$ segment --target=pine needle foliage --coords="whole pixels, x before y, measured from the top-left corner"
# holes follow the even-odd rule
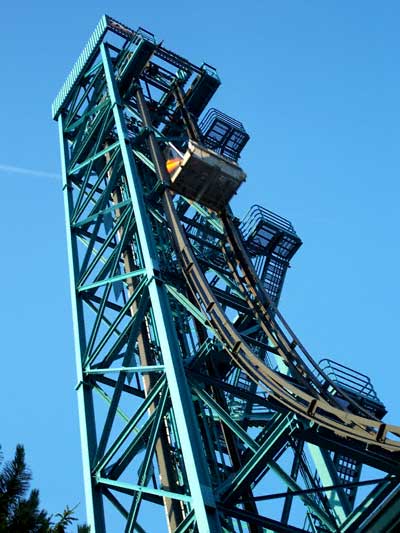
[[[74,515],[76,507],[72,508],[66,507],[62,513],[56,514],[55,519],[45,510],[40,508],[39,492],[36,488],[29,491],[32,475],[25,461],[25,451],[23,445],[17,444],[13,459],[3,463],[3,456],[0,450],[0,533],[68,533],[68,528],[77,520]],[[85,525],[81,525],[77,527],[77,533],[90,533],[90,528]]]

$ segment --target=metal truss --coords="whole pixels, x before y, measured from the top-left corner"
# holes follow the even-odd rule
[[[265,229],[278,228],[269,241],[268,254],[256,248],[250,231],[243,231],[228,206],[218,213],[174,191],[166,167],[166,154],[172,147],[184,153],[189,139],[210,146],[225,157],[237,159],[239,150],[232,140],[237,134],[241,150],[247,138],[240,124],[217,111],[206,119],[207,131],[199,126],[200,116],[220,83],[215,71],[207,64],[199,67],[159,45],[148,31],[131,29],[105,15],[100,22],[53,105],[53,116],[59,124],[74,328],[83,462],[88,521],[96,533],[113,530],[117,514],[124,532],[159,531],[160,515],[165,514],[165,531],[231,532],[374,531],[391,531],[399,519],[398,492],[400,428],[381,422],[378,401],[323,371],[298,340],[276,307],[288,262],[284,247],[290,245],[291,255],[301,244],[290,227],[258,210]],[[225,126],[223,144],[215,135],[217,124]],[[280,269],[270,293],[266,280]]]

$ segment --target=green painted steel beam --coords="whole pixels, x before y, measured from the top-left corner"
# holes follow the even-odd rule
[[[104,100],[98,104],[88,108],[82,115],[79,115],[79,118],[72,123],[68,123],[68,125],[65,129],[65,133],[70,133],[77,129],[78,127],[83,125],[88,119],[90,117],[109,105],[108,101]],[[85,90],[85,91],[76,107],[79,109],[80,105],[83,104],[93,86],[92,82]],[[74,113],[71,120],[75,117]],[[77,90],[77,96],[79,93]]]
[[[130,205],[130,200],[124,200],[124,201],[117,203],[112,206],[97,212],[93,215],[86,218],[76,223],[72,224],[72,229],[81,228],[87,226],[95,222],[99,217],[103,217],[107,215],[115,213],[116,210],[120,210]]]
[[[69,174],[72,175],[76,174],[81,170],[105,155],[105,154],[113,151],[114,149],[119,148],[119,141],[116,142],[97,152],[93,155],[89,157],[83,162],[74,166],[71,170],[70,168]]]
[[[367,520],[384,502],[390,499],[392,494],[398,494],[400,486],[396,477],[388,476],[382,480],[371,492],[348,516],[341,526],[341,531],[344,533],[351,533],[355,531],[359,531],[360,524]]]
[[[85,345],[84,322],[82,304],[76,293],[76,286],[78,275],[78,257],[76,237],[71,234],[70,229],[71,210],[73,205],[71,191],[68,185],[67,171],[68,159],[68,151],[64,137],[64,126],[62,114],[58,117],[61,158],[61,168],[64,197],[64,202],[70,281],[70,291],[72,306],[72,315],[74,332],[77,381],[83,383],[82,361]],[[87,387],[78,387],[78,400],[80,431],[81,438],[83,469],[85,487],[86,509],[88,523],[92,525],[97,533],[106,533],[103,501],[100,494],[95,491],[91,474],[91,461],[94,456],[97,444],[92,393]]]
[[[191,510],[175,531],[175,533],[184,533],[188,531],[189,529],[193,524],[195,520],[195,516],[193,510]]]
[[[90,190],[87,190],[87,188],[89,177],[89,172],[87,172],[84,183],[82,183],[77,200],[75,204],[72,218],[73,224],[76,224],[90,204],[94,204],[89,214],[90,217],[102,210],[108,196],[115,187],[117,177],[122,163],[122,159],[120,155],[120,150],[114,150],[109,160],[99,174],[97,179]],[[110,170],[111,168],[111,176],[108,180],[107,184],[99,198],[95,202],[94,197],[96,191],[107,176]]]
[[[85,292],[104,285],[112,284],[119,281],[123,281],[130,278],[140,277],[146,274],[146,269],[138,269],[138,270],[115,276],[105,279],[92,283],[78,287],[78,292]]]
[[[109,405],[111,404],[111,399],[109,395],[97,384],[99,383],[95,383],[93,386],[94,391],[97,392],[100,397]],[[117,413],[121,419],[127,422],[131,419],[130,418],[120,407],[117,409]],[[81,384],[78,385],[81,386]],[[132,430],[135,431],[135,429]]]
[[[151,471],[152,462],[154,458],[154,454],[157,441],[159,437],[158,435],[164,416],[167,405],[168,391],[166,388],[158,399],[158,403],[154,412],[154,418],[146,445],[145,453],[140,467],[138,473],[138,483],[142,486],[147,486],[150,480],[152,472]],[[136,523],[141,501],[141,493],[139,490],[134,496],[131,504],[131,508],[127,519],[126,530],[128,532],[133,531]]]
[[[201,451],[202,447],[199,436],[195,414],[184,372],[180,352],[171,318],[167,297],[164,287],[160,286],[156,280],[154,272],[159,270],[152,233],[145,207],[142,188],[137,172],[132,152],[128,148],[129,138],[126,129],[119,95],[113,71],[112,63],[106,46],[102,43],[101,51],[118,137],[120,142],[125,171],[136,219],[137,227],[143,258],[149,281],[149,290],[152,307],[155,314],[158,336],[167,378],[170,390],[171,400],[177,422],[178,431],[186,468],[186,473],[192,498],[192,504],[195,510],[197,527],[201,533],[215,532],[220,530],[218,515],[215,510],[215,503],[206,465]]]
[[[128,494],[133,495],[138,492],[153,495],[159,496],[163,498],[175,499],[183,502],[192,503],[192,499],[190,496],[161,489],[157,489],[150,487],[144,487],[144,486],[116,481],[106,478],[101,477],[97,478],[97,484]]]
[[[118,499],[113,495],[109,489],[107,489],[103,488],[102,492],[104,495],[113,505],[120,513],[125,519],[128,517],[128,512]],[[139,533],[147,533],[141,526],[137,521],[135,525],[135,530]]]
[[[95,348],[89,353],[85,353],[85,366],[92,363],[102,351],[106,345],[132,305],[143,292],[147,284],[147,279],[143,278],[139,283],[135,290],[120,311],[109,328]],[[114,344],[113,348],[109,349],[108,352],[111,353],[113,349],[115,350],[119,345],[124,334],[128,332],[131,326],[135,323],[136,317],[133,316],[120,335]]]
[[[157,365],[153,366],[149,365],[149,366],[124,367],[99,368],[92,369],[88,370],[85,370],[85,374],[91,375],[111,373],[137,373],[141,374],[157,372],[163,372],[165,369],[164,365]]]
[[[313,444],[307,443],[311,456],[313,460],[320,479],[323,486],[335,485],[339,485],[340,482],[332,461],[328,453],[324,450]],[[349,501],[345,491],[339,488],[339,489],[327,492],[326,496],[329,502],[329,505],[337,519],[337,524],[343,523],[346,518],[349,514],[351,510]]]
[[[201,312],[201,310],[192,303],[185,295],[181,293],[172,285],[168,283],[165,285],[167,290],[187,311],[199,322],[204,326],[214,332],[213,328],[210,326],[209,321],[205,314]]]
[[[93,471],[100,472],[108,463],[121,447],[130,435],[133,430],[136,434],[135,438],[140,438],[140,434],[143,429],[138,427],[139,422],[145,415],[152,404],[165,386],[165,376],[162,376],[139,407],[126,425],[117,437],[114,439],[112,444],[102,456],[98,458],[96,463],[93,468]]]
[[[259,443],[259,447],[235,474],[232,478],[228,478],[218,489],[221,501],[230,500],[243,489],[243,485],[247,485],[255,481],[256,476],[260,474],[260,463],[263,468],[268,466],[273,470],[275,465],[271,462],[273,458],[273,453],[276,453],[276,445],[281,442],[284,437],[285,441],[289,436],[293,427],[294,416],[290,414],[289,415],[277,414],[274,420],[271,421],[270,426],[271,428],[263,442]]]
[[[224,411],[206,392],[199,389],[194,386],[193,389],[200,398],[229,426],[234,432],[255,454],[262,448],[261,456],[266,454],[272,442],[268,438],[268,445],[266,451],[248,435],[234,420],[230,419],[229,414]],[[335,531],[336,525],[330,516],[329,516],[306,495],[302,495],[301,498],[314,514],[327,526],[330,531]],[[274,471],[291,490],[301,490],[301,487],[275,462],[270,458],[265,462],[271,470]],[[228,492],[228,487],[223,485],[222,490]],[[248,475],[247,467],[243,472]],[[259,460],[260,458],[257,454],[255,459]],[[292,419],[289,417],[289,423],[292,423]],[[250,469],[255,465],[251,464]]]

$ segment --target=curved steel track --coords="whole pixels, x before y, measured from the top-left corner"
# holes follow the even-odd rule
[[[400,427],[383,423],[375,419],[335,384],[324,374],[287,325],[282,316],[272,305],[260,281],[255,274],[233,223],[227,213],[219,216],[226,235],[225,255],[227,259],[227,264],[245,296],[248,303],[261,321],[262,328],[278,354],[283,359],[300,386],[287,377],[273,370],[257,357],[233,325],[218,302],[198,262],[179,219],[173,203],[171,190],[165,189],[163,200],[165,209],[186,280],[201,309],[205,314],[235,364],[243,370],[251,380],[264,389],[269,400],[285,411],[291,411],[321,427],[325,428],[337,435],[383,450],[393,452],[400,452]],[[322,385],[306,364],[304,360],[324,378],[349,404],[348,409],[340,406],[333,395],[322,389]],[[292,340],[290,340],[276,320],[281,321]],[[295,349],[300,348],[303,358]],[[352,413],[351,408],[361,414]],[[233,262],[228,255],[235,257]]]

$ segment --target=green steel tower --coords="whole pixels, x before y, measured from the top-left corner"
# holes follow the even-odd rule
[[[258,205],[241,221],[234,217],[228,204],[246,177],[237,160],[249,137],[241,123],[208,105],[220,83],[216,70],[206,64],[198,66],[164,47],[144,28],[134,30],[103,15],[54,102],[52,112],[59,125],[78,383],[77,387],[88,520],[93,532],[276,532],[391,532],[400,528],[400,428],[381,421],[386,411],[367,376],[327,359],[317,364],[290,328],[277,308],[288,264],[302,243],[290,222]]]

